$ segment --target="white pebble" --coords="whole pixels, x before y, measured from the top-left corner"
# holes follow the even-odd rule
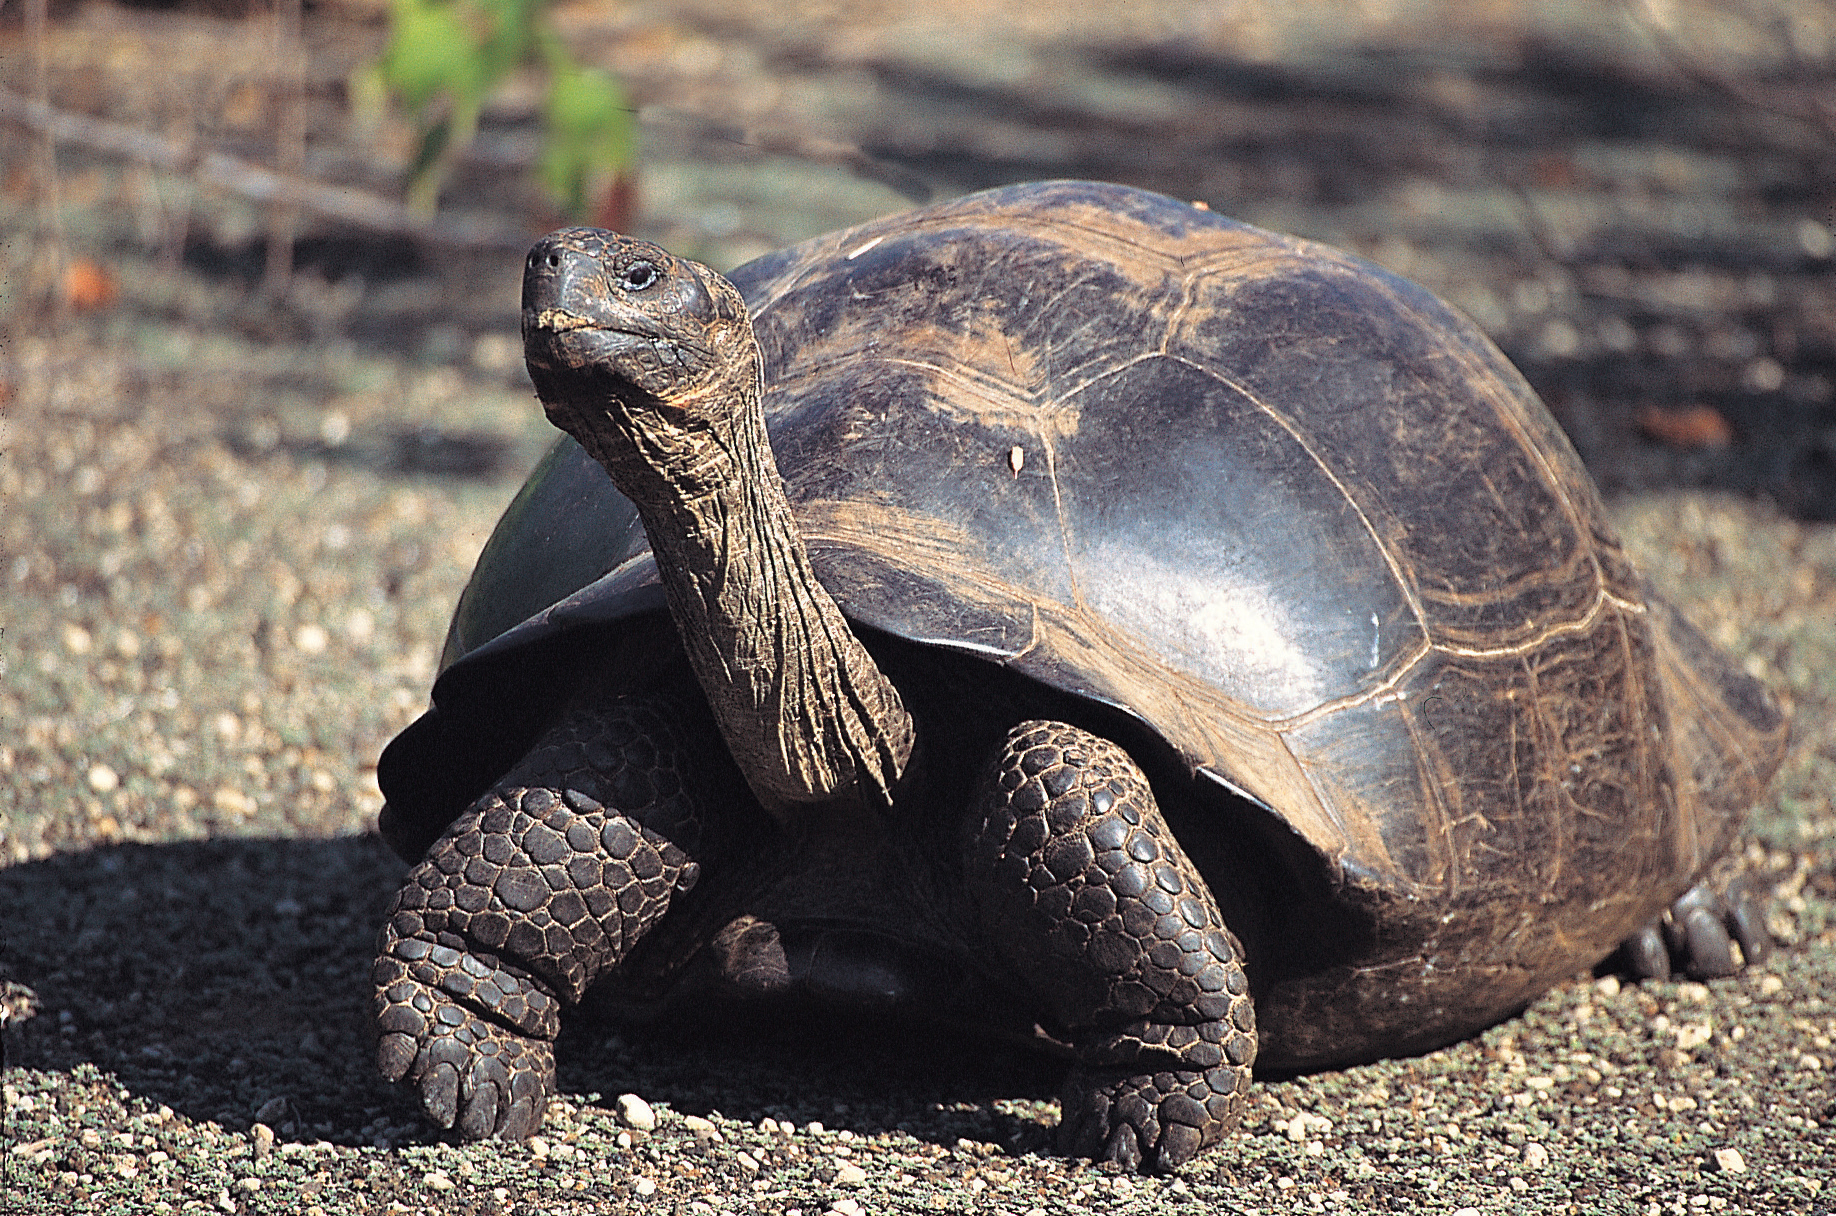
[[[1801,249],[1811,258],[1819,260],[1830,258],[1836,251],[1836,235],[1831,226],[1807,217],[1800,220],[1797,229],[1797,235]]]
[[[119,787],[119,776],[112,768],[104,764],[95,764],[88,770],[87,779],[90,786],[97,793],[108,794]]]
[[[1713,1154],[1713,1160],[1718,1171],[1725,1173],[1744,1173],[1747,1167],[1741,1154],[1737,1148],[1729,1147],[1715,1150]]]
[[[865,1169],[859,1165],[851,1162],[839,1162],[834,1181],[836,1185],[845,1186],[860,1186],[866,1184],[867,1176]]]
[[[1546,1147],[1540,1143],[1533,1141],[1525,1145],[1522,1155],[1523,1164],[1527,1169],[1540,1170],[1548,1166],[1550,1159],[1550,1155]]]
[[[654,1130],[656,1123],[656,1116],[648,1103],[636,1094],[627,1093],[619,1096],[615,1104],[616,1115],[621,1124],[635,1130],[647,1132]]]

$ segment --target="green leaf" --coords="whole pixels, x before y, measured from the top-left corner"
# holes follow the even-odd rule
[[[605,71],[551,58],[552,81],[545,108],[546,138],[538,173],[552,196],[575,218],[583,216],[590,190],[628,164],[632,154],[634,123],[628,99],[616,79]]]
[[[385,81],[395,90],[409,110],[419,113],[438,97],[478,97],[485,91],[479,43],[474,29],[463,19],[459,5],[429,0],[396,0],[393,38],[381,64]]]

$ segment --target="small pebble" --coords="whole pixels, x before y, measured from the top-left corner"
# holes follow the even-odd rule
[[[860,1186],[866,1184],[867,1174],[864,1168],[852,1162],[839,1162],[834,1181],[836,1185],[845,1186]]]
[[[864,1210],[858,1202],[851,1198],[844,1198],[836,1201],[830,1208],[827,1216],[864,1216]]]
[[[615,1111],[619,1122],[628,1128],[644,1132],[653,1131],[656,1125],[656,1116],[648,1103],[636,1094],[627,1093],[619,1096],[615,1104]]]
[[[1738,1149],[1730,1147],[1715,1150],[1712,1156],[1713,1161],[1717,1170],[1723,1173],[1744,1173],[1747,1167],[1741,1154]]]
[[[695,1136],[698,1141],[719,1141],[723,1138],[717,1126],[709,1120],[703,1117],[694,1115],[684,1115],[683,1120],[684,1125]]]
[[[1543,1144],[1533,1141],[1525,1145],[1522,1155],[1523,1164],[1527,1169],[1540,1170],[1548,1166],[1550,1159],[1549,1152]]]

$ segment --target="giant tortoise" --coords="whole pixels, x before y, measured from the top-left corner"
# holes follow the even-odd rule
[[[1434,1048],[1488,1026],[1629,940],[1639,970],[1724,974],[1767,945],[1752,904],[1703,884],[1780,759],[1785,724],[1769,696],[1656,595],[1628,560],[1574,451],[1521,377],[1479,331],[1424,290],[1347,254],[1130,188],[1060,181],[992,190],[808,241],[722,275],[641,240],[579,227],[544,237],[525,262],[522,317],[528,368],[548,417],[567,432],[507,510],[460,601],[429,710],[382,757],[383,836],[414,865],[383,927],[373,979],[381,1072],[414,1083],[432,1119],[469,1137],[531,1135],[551,1094],[558,1018],[584,999],[633,1015],[752,1000],[911,1010],[986,1029],[1032,1032],[1069,1050],[1059,1141],[1064,1152],[1166,1170],[1219,1140],[1238,1118],[1253,1068],[1312,1070]]]

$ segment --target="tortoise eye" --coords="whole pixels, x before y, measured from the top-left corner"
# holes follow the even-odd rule
[[[652,262],[639,260],[625,267],[618,277],[619,284],[630,291],[642,291],[654,285],[662,275]]]

